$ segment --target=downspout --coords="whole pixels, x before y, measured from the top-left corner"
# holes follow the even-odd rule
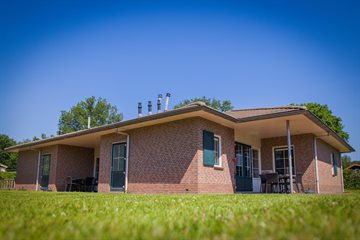
[[[317,143],[317,139],[320,139],[322,137],[328,137],[329,135],[329,133],[328,133],[325,135],[320,136],[316,137],[315,135],[314,142],[314,147],[315,163],[315,172],[316,182],[317,194],[319,194],[321,193],[320,188],[319,173],[318,158]]]
[[[290,125],[290,121],[288,120],[286,121],[287,129],[287,135],[288,153],[289,170],[290,188],[290,194],[294,193],[293,192],[293,183],[292,162],[291,145],[291,138]]]
[[[345,192],[344,189],[344,184],[343,175],[344,177],[343,171],[343,167],[341,157],[341,153],[340,156],[340,163],[341,169],[340,167],[341,173],[341,178],[342,192],[344,193]]]
[[[320,188],[319,179],[318,166],[318,162],[317,145],[317,141],[318,137],[315,137],[314,140],[314,147],[315,163],[315,170],[316,186],[316,190],[317,194],[320,194]]]
[[[37,171],[36,184],[36,191],[39,191],[39,186],[40,170],[41,155],[41,151],[39,150],[29,148],[31,149],[29,150],[36,151],[38,152]]]
[[[126,151],[126,161],[125,178],[125,187],[124,191],[127,192],[128,184],[128,167],[129,153],[129,149],[130,135],[127,133],[118,131],[118,130],[117,128],[116,133],[121,134],[127,136]]]

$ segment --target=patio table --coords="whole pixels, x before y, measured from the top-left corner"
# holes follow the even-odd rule
[[[279,175],[279,181],[283,184],[284,188],[284,193],[289,193],[289,189],[290,181],[289,182],[290,178],[290,175],[288,174],[284,174],[286,175]],[[293,175],[293,180],[295,180],[295,175]]]

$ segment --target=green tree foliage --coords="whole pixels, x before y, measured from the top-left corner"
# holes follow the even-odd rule
[[[12,153],[4,152],[4,149],[11,146],[16,145],[16,141],[12,139],[8,136],[4,134],[0,134],[0,163],[1,163],[9,167],[10,168],[16,168],[17,158],[18,160],[18,154],[14,153]]]
[[[341,156],[342,164],[343,169],[344,169],[352,164],[351,159],[351,157],[347,155],[343,155]]]
[[[12,172],[0,172],[0,179],[15,179],[16,177],[16,172],[14,171]]]
[[[314,114],[326,124],[341,137],[347,141],[349,140],[349,134],[343,130],[344,127],[342,123],[342,119],[340,117],[333,115],[332,111],[330,110],[326,104],[322,105],[317,103],[304,103],[300,104],[292,104],[290,105],[304,106],[311,112]]]
[[[347,189],[355,189],[360,190],[360,172],[353,171],[349,169],[344,169],[344,187]]]
[[[112,123],[119,122],[122,120],[123,116],[122,114],[117,112],[118,111],[116,106],[113,106],[104,99],[102,98],[96,98],[92,96],[78,103],[69,110],[71,111],[62,111],[59,119],[58,128],[58,134],[63,134],[72,132],[84,129],[86,129],[88,124],[88,116],[92,117],[91,118],[91,127],[99,126]]]
[[[223,112],[231,110],[234,108],[229,100],[223,100],[225,101],[218,100],[214,98],[208,98],[204,96],[200,98],[197,98],[187,99],[181,102],[174,106],[175,110],[177,108],[179,108],[194,102],[201,101],[205,103],[206,105],[215,109]]]

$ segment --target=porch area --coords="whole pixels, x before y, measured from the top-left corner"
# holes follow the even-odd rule
[[[127,171],[127,146],[126,135],[118,134],[113,134],[99,136],[93,135],[85,138],[73,139],[70,141],[47,148],[44,148],[39,151],[38,170],[36,185],[36,190],[50,191],[83,192],[114,191],[125,191]]]
[[[317,168],[315,158],[316,153],[314,147],[315,136],[314,133],[320,133],[322,129],[317,129],[311,121],[302,116],[289,116],[283,118],[269,119],[253,122],[240,123],[235,129],[235,179],[237,192],[278,193],[315,193],[317,190]]]

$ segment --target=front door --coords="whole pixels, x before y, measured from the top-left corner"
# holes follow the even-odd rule
[[[48,188],[49,181],[50,163],[51,159],[51,155],[47,154],[49,155],[44,155],[42,156],[41,167],[41,175],[40,186],[42,190],[47,190]]]
[[[111,175],[111,186],[110,184],[111,190],[117,191],[115,190],[121,191],[125,190],[125,185],[126,165],[126,147],[127,147],[125,142],[121,142],[123,143],[119,143],[113,144],[112,149],[112,154]]]
[[[252,191],[253,189],[252,182],[251,165],[252,161],[251,152],[251,147],[247,145],[238,143],[235,143],[236,168],[235,176],[236,182],[236,190],[239,191]]]

